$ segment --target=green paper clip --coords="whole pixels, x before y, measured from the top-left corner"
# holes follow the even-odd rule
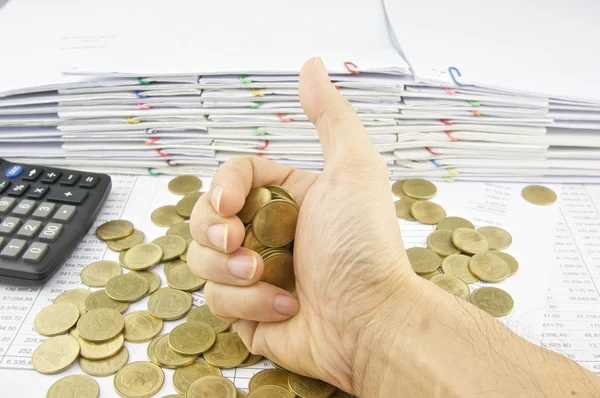
[[[137,80],[140,83],[144,85],[147,85],[151,83],[148,81],[143,80],[143,79],[138,77]]]
[[[260,131],[258,127],[253,127],[253,130],[257,135],[262,136],[267,135],[267,133],[263,131]]]
[[[482,105],[477,102],[470,100],[465,101],[472,106],[476,107],[480,107]]]
[[[249,107],[253,109],[257,109],[260,108],[263,104],[264,106],[264,102],[255,102],[254,104]]]
[[[245,83],[252,83],[252,80],[247,78],[250,75],[240,75],[239,78],[240,82]]]
[[[160,175],[160,173],[156,173],[152,172],[151,168],[148,168],[147,170],[150,175],[155,177]]]

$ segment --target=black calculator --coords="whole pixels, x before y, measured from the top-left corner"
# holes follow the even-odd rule
[[[88,231],[111,190],[111,180],[108,175],[42,166],[19,164],[13,163],[0,159],[0,278],[9,280],[42,281],[50,276],[63,262]]]

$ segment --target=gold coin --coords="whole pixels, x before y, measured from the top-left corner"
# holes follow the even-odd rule
[[[85,306],[88,311],[101,308],[108,308],[113,309],[121,313],[121,314],[127,311],[129,304],[125,302],[119,302],[114,300],[107,296],[105,290],[99,290],[92,293],[86,298],[85,302]]]
[[[104,287],[109,280],[116,276],[121,275],[122,269],[120,265],[114,261],[103,260],[94,262],[88,265],[81,271],[80,276],[83,283],[91,287]]]
[[[221,376],[209,375],[201,378],[193,382],[189,387],[186,393],[186,398],[206,398],[210,397],[229,398],[237,398],[237,390],[234,384],[229,380]]]
[[[148,290],[146,296],[150,295],[159,289],[161,284],[161,278],[156,272],[152,271],[131,271],[130,273],[137,275],[145,279],[148,284]]]
[[[264,187],[267,189],[271,192],[272,198],[273,199],[282,199],[295,203],[295,200],[290,192],[285,188],[281,186],[277,185],[269,185]]]
[[[294,239],[297,220],[299,212],[295,203],[280,199],[270,201],[259,208],[256,212],[252,221],[252,230],[256,239],[265,246],[270,247],[278,247],[286,245]]]
[[[419,199],[430,199],[436,194],[437,190],[436,186],[432,183],[426,180],[422,179],[411,179],[405,181],[402,186],[403,192],[408,196],[412,198]]]
[[[106,241],[122,239],[128,236],[133,233],[134,229],[133,225],[130,221],[122,220],[113,220],[105,223],[99,226],[96,230],[96,235],[100,240]]]
[[[277,369],[285,371],[289,373],[290,371],[282,366],[278,364],[271,360],[268,361]]]
[[[168,284],[171,288],[186,291],[195,291],[200,289],[206,282],[206,280],[196,277],[191,271],[185,262],[181,261],[172,261],[172,263],[176,263],[165,268],[165,275]]]
[[[77,306],[71,303],[66,302],[64,303],[53,304],[41,310],[34,319],[34,329],[40,334],[44,336],[54,336],[66,333],[76,324],[80,316],[80,312]]]
[[[173,385],[176,391],[182,394],[185,394],[191,384],[195,381],[203,377],[211,375],[218,376],[222,376],[222,372],[219,368],[211,366],[206,361],[198,359],[192,364],[185,367],[176,369],[173,376]]]
[[[181,266],[188,267],[186,262],[180,259],[175,259],[177,260],[172,260],[165,263],[164,269],[164,273],[168,278],[168,274],[172,272],[174,268]]]
[[[136,245],[143,243],[145,238],[145,234],[141,231],[136,229],[133,233],[126,237],[122,239],[111,241],[106,241],[107,245],[111,250],[120,252],[121,251],[127,250]]]
[[[47,393],[46,398],[64,398],[68,397],[85,398],[95,398],[99,397],[99,392],[100,392],[98,384],[93,378],[83,375],[71,375],[60,379],[53,384],[52,384]]]
[[[245,392],[241,390],[237,389],[237,394],[236,398],[244,398],[248,397],[248,393]]]
[[[556,202],[557,198],[556,193],[552,190],[546,187],[538,185],[532,185],[525,187],[522,191],[522,196],[529,202],[536,205],[550,205]]]
[[[152,340],[147,349],[147,355],[151,361],[165,368],[175,368],[187,366],[193,363],[197,359],[197,355],[182,355],[177,353],[170,349],[168,342],[169,334],[163,334]]]
[[[264,259],[264,267],[263,274],[260,280],[281,288],[289,292],[293,292],[295,289],[295,282],[293,262],[293,254],[285,250],[274,252],[274,253]]]
[[[182,217],[189,219],[191,216],[193,209],[195,205],[199,199],[204,193],[196,191],[188,194],[183,197],[176,205],[176,212]]]
[[[503,250],[509,247],[512,242],[512,236],[508,232],[501,228],[491,226],[487,226],[476,229],[486,238],[490,250]]]
[[[299,375],[291,372],[288,377],[288,385],[291,391],[302,398],[326,398],[335,393],[336,387],[320,380],[315,379]]]
[[[461,252],[452,242],[452,230],[440,230],[438,229],[430,234],[427,239],[428,247],[435,252],[440,255],[446,257],[454,254],[458,254]]]
[[[242,246],[251,250],[258,252],[265,249],[266,247],[259,242],[254,235],[251,224],[247,225],[245,230],[246,234]]]
[[[474,225],[469,221],[463,218],[459,217],[451,216],[453,217],[446,217],[438,222],[437,227],[438,231],[443,229],[453,231],[459,228],[475,229]]]
[[[124,253],[123,260],[124,261],[123,265],[130,270],[145,270],[150,268],[157,264],[162,260],[163,254],[162,248],[154,243],[144,243],[135,246]]]
[[[166,235],[176,235],[182,237],[186,241],[186,245],[189,246],[193,239],[191,233],[190,224],[186,222],[181,222],[183,223],[178,223],[172,226],[167,230]]]
[[[440,267],[442,261],[439,255],[431,250],[426,248],[414,247],[415,248],[410,248],[406,251],[408,256],[409,261],[414,271],[418,274],[424,274],[432,272],[436,270]]]
[[[394,182],[392,186],[392,191],[395,196],[399,198],[403,199],[408,197],[404,192],[402,189],[402,186],[406,180],[399,180],[395,182]]]
[[[260,362],[264,358],[262,355],[258,355],[250,353],[249,355],[243,363],[238,366],[241,367],[246,367],[253,366]]]
[[[81,356],[87,359],[92,360],[96,360],[105,359],[115,355],[123,346],[124,341],[123,334],[119,334],[118,336],[112,339],[105,342],[99,343],[95,343],[89,342],[85,340],[80,337],[78,339],[80,346],[80,352]]]
[[[251,222],[257,210],[262,206],[271,200],[271,192],[266,188],[260,187],[262,188],[255,188],[250,190],[245,200],[243,208],[239,211],[237,215],[244,224],[247,224]]]
[[[80,347],[78,342],[73,336],[63,335],[50,338],[37,347],[32,356],[32,367],[38,372],[44,374],[53,374],[61,372],[70,366],[77,358],[80,351]]]
[[[187,317],[187,321],[190,322],[198,321],[206,324],[213,328],[216,334],[229,330],[231,324],[222,320],[214,315],[210,309],[208,305],[202,305],[192,310]]]
[[[222,368],[233,368],[243,363],[249,355],[249,352],[239,336],[235,333],[222,333],[217,334],[215,343],[209,350],[204,353],[204,359],[212,365]]]
[[[463,299],[468,299],[470,291],[466,283],[456,277],[452,275],[441,274],[433,277],[430,281],[435,285],[439,287],[447,292],[452,294]]]
[[[470,257],[462,254],[457,254],[446,257],[442,262],[442,269],[444,273],[448,275],[452,275],[460,279],[464,282],[468,284],[474,283],[478,281],[478,278],[470,271],[469,266]]]
[[[186,240],[182,237],[177,235],[166,235],[158,238],[153,241],[153,243],[161,247],[163,254],[162,261],[169,261],[177,258],[185,252],[187,248]]]
[[[501,317],[509,314],[512,310],[514,306],[514,302],[511,296],[503,290],[495,287],[483,287],[474,291],[468,300],[474,305],[480,309],[495,317]]]
[[[412,205],[418,201],[414,199],[406,198],[407,199],[402,199],[394,202],[396,214],[397,218],[404,220],[411,221],[415,221],[416,219],[411,212]]]
[[[209,349],[214,343],[216,339],[216,334],[210,326],[201,322],[186,322],[175,327],[170,333],[168,339],[168,343],[170,348],[177,353],[183,355],[198,355]]]
[[[126,341],[134,343],[143,343],[151,340],[160,333],[163,327],[163,321],[152,316],[148,310],[141,310],[130,313],[124,316],[124,330],[123,334]]]
[[[493,252],[488,252],[475,255],[470,259],[469,268],[474,275],[483,281],[490,282],[499,282],[507,278],[510,272],[510,269],[507,262]]]
[[[514,275],[518,271],[519,265],[517,261],[512,255],[502,252],[495,252],[494,254],[501,257],[509,266],[510,271],[509,272],[509,277]]]
[[[85,300],[92,292],[86,289],[72,289],[65,291],[55,298],[54,304],[57,304],[66,302],[74,304],[79,308],[80,315],[88,311],[85,306]]]
[[[430,280],[435,276],[440,274],[439,269],[437,269],[431,272],[422,274],[417,274],[421,277],[425,279]]]
[[[99,309],[95,309],[83,314],[77,324],[77,329],[81,337],[90,342],[102,342],[112,339],[122,332],[124,325],[123,317],[119,312],[113,309],[105,308],[101,308]]]
[[[168,184],[168,188],[171,193],[178,195],[186,195],[200,190],[202,186],[202,181],[195,176],[191,175],[183,175],[173,178]]]
[[[278,387],[280,386],[266,385],[268,386],[263,386],[256,389],[251,392],[248,396],[250,398],[294,398],[295,396],[286,388]]]
[[[79,361],[79,364],[82,370],[88,375],[98,377],[105,377],[114,374],[126,365],[129,358],[129,354],[126,347],[122,347],[116,355],[102,360],[91,360],[81,357]]]
[[[148,291],[149,286],[145,278],[138,275],[133,272],[130,272],[113,278],[107,283],[105,291],[107,295],[112,299],[116,301],[127,302],[134,302],[144,297]]]
[[[153,316],[164,320],[175,320],[184,316],[188,312],[192,305],[192,299],[190,294],[186,292],[170,288],[164,288],[160,289],[150,296],[148,303],[148,309]]]
[[[487,240],[483,235],[475,230],[466,228],[458,228],[453,232],[452,237],[452,241],[455,246],[463,252],[470,254],[479,254],[484,253],[488,251],[489,247]]]
[[[117,372],[113,382],[115,390],[121,397],[128,398],[147,398],[154,397],[160,390],[164,382],[164,374],[161,368],[154,364],[149,362],[135,362],[125,366]]]
[[[185,218],[179,215],[176,210],[176,206],[171,205],[168,205],[157,208],[151,214],[151,221],[156,225],[160,227],[170,227],[174,225],[185,221]]]
[[[427,201],[416,201],[411,207],[411,213],[415,219],[424,224],[432,225],[437,223],[441,220],[446,217],[446,212],[442,207],[435,203]]]
[[[289,372],[284,370],[276,369],[266,369],[268,370],[263,370],[255,374],[250,380],[248,386],[249,391],[251,392],[263,386],[269,385],[273,385],[288,389],[288,380]]]

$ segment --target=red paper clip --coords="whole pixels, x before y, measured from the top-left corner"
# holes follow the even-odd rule
[[[444,120],[445,119],[440,119],[440,123],[441,122],[446,125],[453,125],[454,123],[455,122]]]
[[[151,139],[144,142],[145,145],[151,145],[157,142],[160,138],[158,137]]]
[[[283,114],[277,114],[277,117],[283,122],[291,122],[294,120],[291,118],[285,118],[281,115]]]
[[[346,61],[344,64],[345,68],[347,69],[349,73],[354,74],[360,74],[360,72],[358,69],[357,65],[354,64],[354,63]]]
[[[483,116],[483,113],[479,111],[471,110],[469,111],[474,114],[476,116]]]
[[[165,152],[161,152],[163,151],[161,149],[157,149],[157,153],[161,156],[165,157],[170,156],[170,154]]]
[[[458,142],[459,141],[458,138],[454,137],[449,130],[446,130],[445,132],[448,137],[454,142]]]
[[[425,147],[425,149],[433,155],[439,155],[441,154],[432,150],[428,147]]]
[[[175,167],[176,165],[172,163],[172,162],[170,159],[168,160],[167,161],[168,166]]]
[[[264,145],[259,147],[256,147],[257,150],[264,150],[268,148],[269,144],[269,140],[266,140]]]
[[[142,110],[147,110],[152,109],[152,107],[146,104],[140,103],[139,104],[138,102],[137,107]]]
[[[334,85],[335,88],[339,90],[340,89],[342,88],[338,85]]]
[[[456,94],[456,91],[452,89],[448,88],[444,88],[444,91],[449,94],[452,95]]]

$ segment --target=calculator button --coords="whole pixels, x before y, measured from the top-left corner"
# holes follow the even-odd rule
[[[60,181],[59,180],[60,185],[68,186],[72,186],[73,185],[79,180],[80,176],[80,174],[71,172],[71,173],[64,174]]]
[[[0,214],[2,214],[6,213],[11,209],[14,204],[16,200],[13,198],[8,197],[4,197],[0,199]]]
[[[0,246],[1,248],[3,244],[5,239],[2,237],[0,237]]]
[[[34,181],[38,179],[43,172],[44,171],[42,168],[36,167],[32,167],[34,168],[28,168],[25,172],[22,177],[23,180],[32,181]]]
[[[32,217],[45,220],[46,219],[48,219],[54,210],[56,206],[54,203],[44,202],[42,202],[35,211]]]
[[[80,187],[90,189],[95,187],[99,181],[99,177],[95,176],[84,175],[82,180],[80,184]]]
[[[29,215],[33,210],[35,206],[35,201],[29,200],[23,200],[13,209],[12,214],[18,215],[25,216]]]
[[[53,223],[48,223],[44,228],[38,237],[42,240],[47,241],[53,241],[59,236],[62,231],[63,226],[61,224]]]
[[[0,180],[0,193],[4,192],[9,186],[10,186],[11,182],[7,180]]]
[[[5,177],[9,179],[13,179],[19,176],[23,171],[23,166],[21,165],[14,165],[10,167],[5,171]]]
[[[62,205],[55,214],[53,218],[56,221],[67,222],[72,218],[75,213],[76,209],[75,206],[67,205]]]
[[[27,250],[22,257],[25,261],[32,262],[39,262],[43,257],[46,253],[48,249],[48,245],[44,243],[38,242],[34,242]]]
[[[18,226],[20,222],[21,221],[17,218],[13,217],[7,217],[0,224],[0,234],[2,234],[7,235],[12,233]]]
[[[17,233],[17,235],[23,237],[30,238],[37,234],[37,233],[41,226],[42,225],[40,221],[31,220],[27,220]]]
[[[28,199],[29,198],[36,199],[41,199],[48,192],[49,188],[48,186],[39,186],[33,185],[30,189],[27,194]]]
[[[49,201],[65,203],[70,204],[79,204],[83,203],[89,192],[80,189],[69,187],[53,187],[50,192],[47,198]]]
[[[44,173],[42,176],[41,182],[46,183],[53,183],[59,178],[62,173],[59,171],[51,171]]]
[[[4,248],[0,253],[0,257],[10,258],[13,259],[17,257],[21,253],[27,243],[23,240],[19,239],[12,239]]]
[[[27,191],[29,187],[29,183],[21,183],[23,182],[16,184],[11,188],[7,191],[8,195],[13,196],[17,196],[17,197],[21,196]]]

